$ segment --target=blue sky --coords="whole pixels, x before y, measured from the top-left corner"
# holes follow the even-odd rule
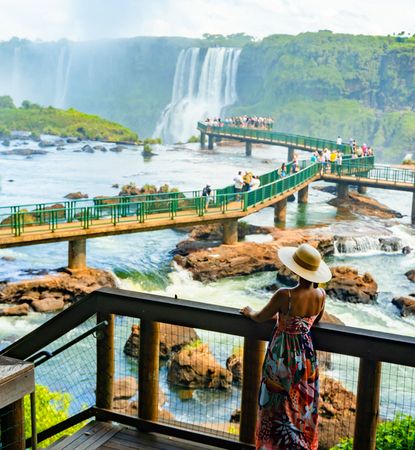
[[[405,31],[415,35],[415,0],[208,0],[0,0],[0,40],[7,40],[14,36],[25,38],[45,40],[56,40],[62,38],[80,40],[147,35],[158,36],[179,36],[198,37],[205,33],[214,33],[226,34],[244,32],[259,38],[274,33],[296,34],[300,32],[327,29],[337,32],[356,34],[376,34],[385,35]]]

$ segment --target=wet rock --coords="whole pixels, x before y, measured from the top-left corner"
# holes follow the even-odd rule
[[[87,198],[89,197],[88,194],[81,193],[79,190],[78,192],[76,192],[68,193],[68,194],[64,196],[64,198],[71,199],[78,199]]]
[[[396,252],[401,250],[402,246],[402,240],[395,236],[390,236],[392,237],[383,237],[379,238],[380,245],[381,245],[380,249],[383,251],[388,252]]]
[[[33,309],[37,312],[54,312],[62,310],[64,307],[64,301],[62,297],[61,298],[49,297],[44,297],[41,299],[32,301],[31,305]]]
[[[198,339],[198,336],[193,328],[178,326],[169,324],[161,323],[159,324],[160,344],[160,358],[167,359],[174,352],[176,352],[186,345],[190,344]],[[132,325],[131,333],[124,346],[124,353],[128,355],[136,358],[139,356],[140,332],[140,325]]]
[[[415,282],[415,269],[412,269],[410,270],[405,273],[405,275],[411,282]]]
[[[131,376],[127,376],[114,381],[114,392],[113,396],[114,400],[128,399],[132,397],[137,393],[138,387],[138,383],[137,379]]]
[[[8,307],[0,308],[0,316],[24,316],[28,314],[30,310],[30,308],[28,304],[27,303],[23,303],[21,304]]]
[[[9,256],[5,255],[7,256],[3,256],[2,255],[1,260],[9,262],[15,261],[16,259],[16,258],[12,256]]]
[[[4,303],[21,303],[23,299],[32,298],[32,303],[37,300],[44,301],[46,297],[63,298],[64,302],[74,302],[95,290],[101,287],[116,287],[116,282],[114,276],[110,273],[104,270],[88,268],[88,269],[71,272],[70,270],[54,275],[48,275],[42,278],[7,283],[0,287],[0,301]]]
[[[296,200],[296,198],[294,194],[292,194],[287,197],[287,202],[295,202]]]
[[[53,147],[55,146],[55,142],[51,141],[44,140],[40,140],[39,144],[38,144],[40,148],[49,147]]]
[[[406,296],[396,297],[392,299],[392,304],[394,304],[399,310],[402,317],[410,316],[414,316],[415,314],[415,294],[412,295],[414,296]]]
[[[70,144],[78,143],[79,141],[79,139],[74,137],[68,137],[66,140],[67,143]]]
[[[343,301],[353,303],[374,303],[377,298],[377,283],[369,273],[359,275],[356,269],[345,266],[340,266],[336,267],[332,267],[331,269],[333,277],[326,285],[326,291],[328,295]]]
[[[7,147],[10,146],[10,140],[7,139],[2,141],[2,145]]]
[[[113,152],[119,153],[126,149],[126,147],[121,145],[118,145],[109,149],[112,153]]]
[[[402,249],[402,254],[407,255],[411,253],[413,249],[412,248],[408,246],[404,246]]]
[[[220,366],[209,350],[207,344],[201,344],[195,347],[185,347],[178,352],[173,354],[168,363],[168,380],[171,384],[181,386],[192,388],[227,389],[231,388],[232,384],[232,373],[228,370]]]
[[[105,152],[107,151],[107,148],[105,146],[101,145],[96,145],[92,148],[95,150]]]
[[[321,322],[329,323],[332,324],[345,325],[343,321],[342,321],[334,315],[329,313],[326,311],[325,310],[321,319]]]
[[[232,379],[233,383],[237,385],[241,385],[242,383],[243,371],[243,360],[242,355],[238,355],[232,354],[231,356],[227,358],[226,363],[226,367],[232,374]]]
[[[56,150],[58,151],[62,151],[65,150],[65,147],[61,145],[57,146]]]
[[[116,183],[114,184],[110,187],[118,189],[119,188],[119,184]]]
[[[48,153],[48,151],[38,149],[20,148],[16,148],[11,150],[7,151],[0,152],[1,154],[6,155],[31,156],[34,155],[44,155]]]
[[[94,153],[94,149],[88,144],[86,145],[84,145],[81,150],[83,151],[81,152],[90,153]]]

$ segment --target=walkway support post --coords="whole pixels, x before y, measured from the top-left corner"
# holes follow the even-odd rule
[[[347,200],[349,195],[349,187],[347,183],[337,183],[337,196],[338,198],[343,200]]]
[[[200,145],[202,149],[205,149],[206,141],[206,134],[205,132],[201,132],[200,135]]]
[[[223,223],[223,243],[227,245],[232,245],[237,243],[238,241],[238,221],[236,220],[231,220]]]
[[[275,224],[281,223],[285,223],[286,219],[287,202],[286,198],[274,204],[274,220]]]
[[[381,363],[377,361],[368,360],[360,358],[356,406],[355,428],[354,435],[353,450],[358,450],[362,449],[369,450],[375,450],[376,446],[376,430],[378,421],[379,413],[380,385],[381,379]]]
[[[298,191],[298,203],[303,204],[309,203],[308,202],[309,187],[308,185]]]
[[[248,155],[248,157],[252,155],[252,142],[250,141],[246,141],[245,144],[245,151],[247,157]]]
[[[411,224],[414,225],[415,225],[415,192],[413,192],[412,197],[412,202],[411,219]]]
[[[249,337],[244,338],[243,363],[243,381],[242,388],[241,411],[240,430],[239,437],[240,441],[251,444],[255,444],[255,434],[257,418],[259,384],[260,384],[262,368],[265,352],[265,343]]]
[[[68,268],[72,270],[83,270],[87,268],[86,261],[86,239],[76,239],[68,241]]]
[[[214,136],[210,134],[208,136],[208,148],[209,150],[213,150],[214,138]]]
[[[115,362],[114,357],[115,353],[114,340],[115,318],[114,314],[106,314],[99,312],[97,314],[97,322],[98,324],[105,321],[109,324],[100,331],[96,341],[97,361],[96,388],[96,406],[99,408],[108,409],[108,410],[112,409],[113,398],[114,372],[114,366]]]
[[[288,147],[288,150],[287,161],[290,162],[294,160],[295,148],[293,147]]]
[[[139,417],[143,419],[156,421],[158,416],[158,393],[159,383],[158,379],[159,373],[159,323],[142,319],[140,321],[140,338],[139,361]]]
[[[365,186],[359,185],[357,191],[358,189],[358,193],[361,194],[367,194],[367,186]]]

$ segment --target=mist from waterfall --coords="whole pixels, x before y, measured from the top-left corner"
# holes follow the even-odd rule
[[[11,82],[10,94],[16,104],[20,104],[23,99],[21,92],[21,86],[22,82],[21,77],[21,47],[16,46],[13,51],[12,67]]]
[[[56,80],[55,91],[54,106],[57,108],[66,108],[66,101],[69,78],[72,60],[72,53],[70,48],[64,46],[60,49],[56,71]]]
[[[163,111],[155,129],[154,136],[162,138],[163,142],[171,143],[176,142],[186,142],[191,135],[196,133],[196,121],[221,116],[224,108],[231,105],[237,101],[236,78],[241,49],[219,47],[208,49],[202,61],[202,51],[198,48],[190,48],[181,50],[176,64],[171,101]]]

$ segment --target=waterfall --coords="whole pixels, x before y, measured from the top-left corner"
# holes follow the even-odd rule
[[[201,50],[197,48],[181,49],[176,65],[171,100],[162,113],[155,129],[154,136],[162,138],[164,142],[186,142],[189,137],[196,132],[196,121],[221,116],[225,107],[237,102],[236,77],[241,49],[229,48],[209,48],[201,62]]]
[[[11,89],[10,94],[16,106],[20,104],[23,99],[21,93],[21,47],[15,47],[13,51],[12,71],[11,80]]]
[[[72,53],[68,47],[63,46],[60,50],[58,60],[56,72],[55,97],[54,102],[54,106],[58,108],[65,108],[68,85],[69,76],[72,62]]]
[[[336,254],[355,254],[357,253],[366,254],[382,252],[397,252],[402,250],[403,244],[401,238],[394,236],[385,236],[381,237],[377,236],[334,236],[334,246]]]

